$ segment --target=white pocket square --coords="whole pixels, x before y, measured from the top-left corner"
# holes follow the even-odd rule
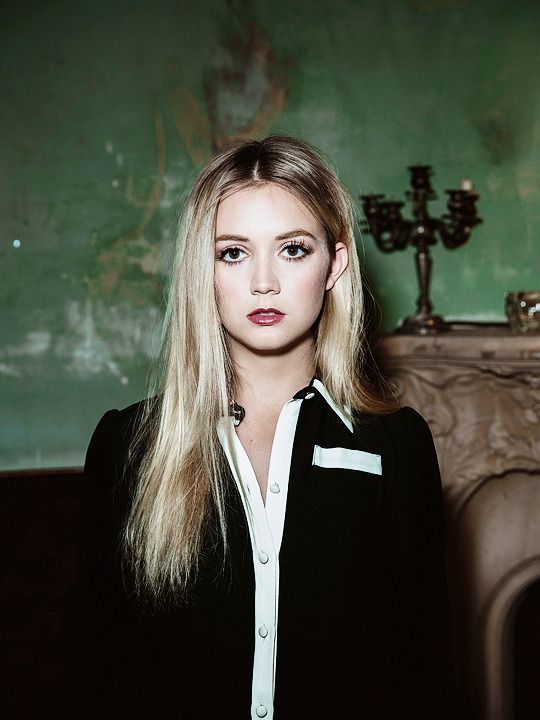
[[[329,448],[325,448],[315,445],[312,464],[325,468],[338,468],[352,470],[358,470],[378,475],[382,475],[382,469],[381,456],[363,451],[338,447]]]

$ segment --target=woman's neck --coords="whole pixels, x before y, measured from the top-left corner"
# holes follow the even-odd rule
[[[251,353],[247,350],[237,348],[232,357],[237,376],[236,401],[245,408],[255,405],[280,408],[299,390],[307,385],[314,374],[314,363],[313,344],[311,343],[293,349],[289,352],[278,355],[264,355]]]

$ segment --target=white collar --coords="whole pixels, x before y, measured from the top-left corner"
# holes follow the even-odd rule
[[[327,403],[339,417],[352,434],[353,430],[353,425],[350,416],[350,410],[346,407],[344,412],[336,403],[324,385],[317,377],[313,379],[312,386],[316,388],[323,397]]]
[[[300,400],[310,396],[307,392],[310,386],[311,387],[315,388],[352,434],[354,431],[353,424],[351,420],[350,408],[346,407],[342,410],[338,404],[334,400],[322,382],[318,378],[314,377],[309,386],[303,389],[302,394],[298,393],[294,398],[287,402],[291,402],[296,399]],[[244,411],[242,407],[238,406],[243,414]],[[236,426],[239,423],[233,421]],[[243,418],[243,415],[241,416],[240,423]]]

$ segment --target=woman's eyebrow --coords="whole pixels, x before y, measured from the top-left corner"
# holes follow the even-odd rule
[[[231,234],[223,234],[215,238],[215,242],[249,242],[249,238],[237,235]]]
[[[274,240],[279,241],[290,239],[301,236],[306,236],[315,241],[316,239],[312,233],[303,229],[295,229],[276,236]],[[231,234],[223,234],[215,238],[215,242],[249,242],[249,238],[247,237]]]
[[[282,234],[275,237],[276,240],[285,240],[300,236],[306,236],[310,238],[315,241],[316,239],[314,235],[308,231],[301,229],[297,229]]]

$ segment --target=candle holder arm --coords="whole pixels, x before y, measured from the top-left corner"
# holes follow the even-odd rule
[[[411,223],[401,217],[401,209],[404,203],[399,201],[388,201],[383,199],[385,195],[373,194],[371,195],[362,195],[363,207],[365,220],[362,224],[362,230],[372,235],[378,247],[382,252],[389,253],[395,250],[404,250],[408,243]]]
[[[476,194],[467,190],[445,190],[449,197],[447,205],[449,212],[442,217],[438,224],[438,233],[445,247],[449,249],[455,249],[465,244],[468,240],[474,227],[483,222],[477,214],[476,207],[476,200],[480,197]]]

